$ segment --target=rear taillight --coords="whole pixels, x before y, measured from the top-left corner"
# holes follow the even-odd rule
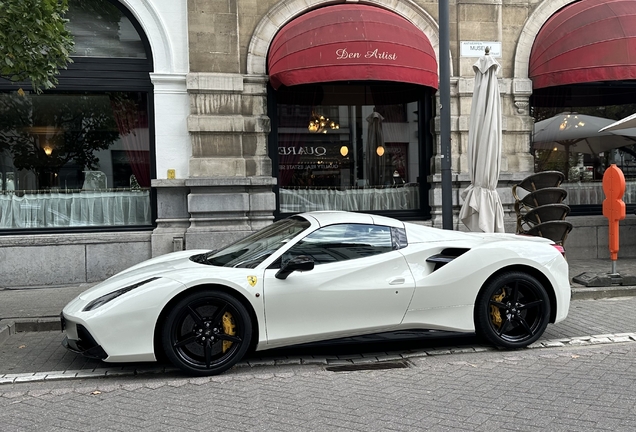
[[[556,244],[552,244],[552,246],[558,250],[562,255],[565,259],[565,250],[563,246],[561,245]]]

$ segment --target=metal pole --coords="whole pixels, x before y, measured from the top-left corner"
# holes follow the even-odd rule
[[[448,0],[439,0],[439,50],[440,72],[440,83],[439,87],[440,95],[440,132],[441,154],[442,199],[442,228],[453,230],[452,189],[451,162],[450,127],[450,60],[449,56],[450,46],[449,13],[449,5]]]

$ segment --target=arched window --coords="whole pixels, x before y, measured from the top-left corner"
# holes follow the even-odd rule
[[[636,62],[632,56],[636,43],[636,36],[631,30],[636,23],[636,3],[629,0],[584,0],[571,3],[556,12],[544,23],[533,43],[528,66],[528,74],[533,83],[533,93],[531,99],[531,112],[535,120],[531,148],[536,172],[549,171],[560,171],[565,178],[560,187],[568,192],[563,202],[571,207],[571,215],[600,215],[605,197],[602,181],[606,169],[614,164],[623,171],[626,182],[623,200],[626,204],[628,213],[633,213],[636,208],[636,134],[632,128],[613,132],[600,130],[615,122],[636,112]]]
[[[149,74],[153,69],[149,44],[139,26],[126,9],[117,3],[104,0],[69,0],[68,25],[75,39],[74,62],[58,76],[59,84],[55,89],[38,94],[30,92],[30,83],[0,82],[0,230],[11,233],[21,230],[102,229],[131,226],[152,226],[153,217],[150,194],[150,181],[153,176],[152,167],[153,132],[152,89]]]

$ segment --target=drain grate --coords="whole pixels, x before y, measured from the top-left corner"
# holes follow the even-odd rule
[[[387,362],[382,362],[362,364],[341,365],[335,366],[330,366],[325,368],[327,371],[340,372],[372,370],[399,369],[400,368],[409,368],[409,365],[407,361],[391,361],[393,362],[385,361]]]

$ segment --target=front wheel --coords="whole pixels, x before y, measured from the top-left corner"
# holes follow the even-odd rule
[[[549,321],[550,311],[550,304],[548,296],[544,287],[537,279],[525,273],[519,272],[510,272],[501,275],[492,280],[480,293],[475,306],[475,324],[477,333],[496,346],[512,349],[524,347],[538,340],[545,330]]]
[[[252,333],[250,316],[242,303],[232,296],[221,291],[207,290],[189,294],[178,302],[167,315],[162,334],[162,344],[167,357],[175,366],[192,375],[203,376],[220,374],[241,360],[249,347]]]

